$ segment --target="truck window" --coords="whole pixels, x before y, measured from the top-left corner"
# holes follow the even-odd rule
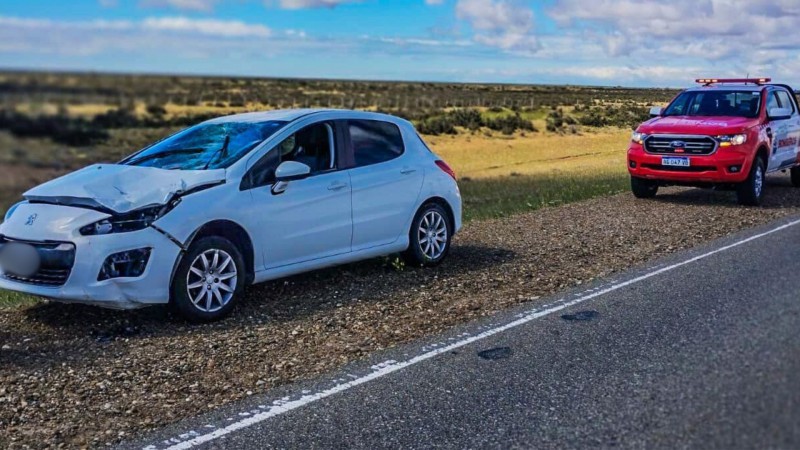
[[[773,91],[769,93],[767,104],[767,109],[768,111],[775,108],[779,108],[781,107],[780,102],[777,97],[776,92]]]
[[[713,116],[744,117],[753,118],[758,116],[761,102],[761,92],[755,91],[706,90],[708,91],[687,91],[679,95],[665,110],[664,116]]]
[[[787,108],[792,110],[792,113],[796,112],[794,103],[787,92],[783,90],[777,90],[776,93],[779,101],[782,108]]]

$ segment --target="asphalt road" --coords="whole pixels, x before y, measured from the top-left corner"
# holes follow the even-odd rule
[[[356,367],[326,379],[278,391],[270,398],[257,399],[176,426],[134,444],[131,448],[226,448],[249,449],[278,448],[671,448],[800,448],[800,232],[800,225],[784,222],[726,239],[553,299],[547,308],[511,311],[483,323],[460,328],[451,335],[378,355],[376,361],[390,359],[384,365]]]

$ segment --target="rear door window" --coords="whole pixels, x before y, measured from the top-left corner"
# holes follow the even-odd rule
[[[793,114],[795,111],[795,106],[788,93],[788,92],[779,89],[776,93],[779,100],[782,108],[786,108],[792,110]]]
[[[355,166],[359,167],[382,163],[396,158],[404,154],[404,144],[400,129],[397,125],[388,122],[373,120],[349,120],[348,127],[353,153]]]

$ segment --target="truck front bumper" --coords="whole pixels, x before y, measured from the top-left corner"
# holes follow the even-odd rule
[[[710,155],[654,154],[646,152],[641,145],[633,143],[628,150],[627,164],[630,175],[639,178],[661,181],[665,184],[730,184],[744,182],[748,177],[752,162],[748,151],[734,150],[729,148],[721,149]],[[687,157],[690,161],[690,167],[676,167],[663,165],[661,160],[665,157]]]

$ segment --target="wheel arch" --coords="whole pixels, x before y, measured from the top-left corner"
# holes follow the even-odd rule
[[[421,203],[415,214],[418,214],[421,209],[426,205],[432,203],[437,204],[445,209],[448,217],[447,217],[452,229],[454,230],[456,226],[455,217],[454,211],[449,203],[445,198],[434,196],[427,199]]]
[[[763,160],[765,167],[765,171],[766,171],[769,165],[769,150],[765,144],[761,144],[758,149],[756,153],[756,158],[760,158]]]
[[[220,237],[226,239],[235,245],[240,251],[245,262],[246,270],[245,285],[252,284],[255,274],[255,253],[253,244],[249,234],[243,227],[235,222],[228,220],[214,220],[203,225],[194,232],[184,245],[184,249],[190,248],[192,244],[200,239],[208,237]],[[184,251],[176,263],[176,269],[185,252]]]

